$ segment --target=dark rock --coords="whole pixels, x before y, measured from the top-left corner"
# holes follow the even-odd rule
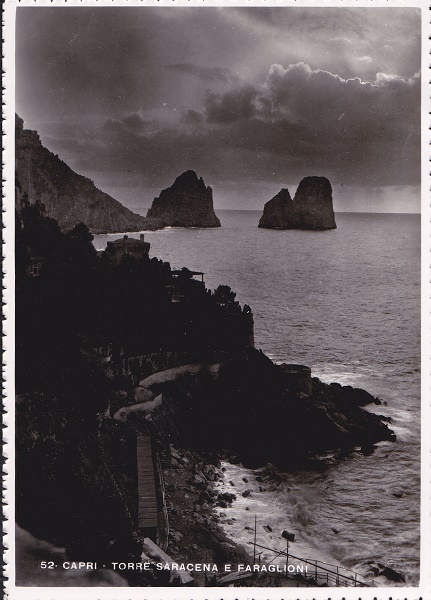
[[[362,446],[360,450],[363,455],[366,456],[371,456],[374,452],[376,450],[376,446],[372,444],[366,444]]]
[[[183,536],[180,532],[174,531],[170,531],[169,533],[169,537],[175,542],[177,542],[181,540]]]
[[[147,218],[154,218],[162,221],[167,225],[181,227],[220,227],[220,222],[214,212],[213,206],[212,189],[206,186],[202,178],[198,178],[194,171],[190,170],[184,173],[177,178],[172,186],[166,189],[162,190],[159,197],[154,199],[152,205],[147,214]]]
[[[392,581],[396,582],[405,583],[405,578],[403,575],[388,567],[385,567],[381,573],[381,575]]]
[[[251,489],[246,489],[248,490],[245,490],[242,494],[243,497],[247,497],[251,495],[252,491]]]
[[[288,541],[293,542],[294,542],[295,538],[295,534],[291,533],[286,530],[284,530],[281,535],[282,537]]]
[[[221,500],[217,502],[217,506],[221,507],[222,508],[228,508],[228,504],[225,501]]]
[[[205,489],[207,485],[207,483],[204,477],[199,475],[194,475],[190,481],[193,485],[201,489]]]
[[[213,497],[211,496],[207,490],[204,491],[200,493],[200,501],[202,504],[205,503],[213,503],[214,501]]]
[[[314,176],[305,178],[300,182],[293,201],[295,217],[295,224],[296,228],[301,229],[323,230],[336,228],[335,218],[333,209],[332,190],[331,184],[327,178]]]
[[[279,193],[265,204],[262,216],[260,219],[258,227],[262,228],[279,229],[290,229],[295,228],[295,220],[293,202],[288,189],[281,189]]]
[[[396,491],[395,493],[394,491],[392,495],[397,498],[402,498],[404,495],[402,491]]]
[[[358,407],[366,406],[371,404],[380,405],[382,404],[381,400],[377,397],[372,396],[369,392],[360,388],[354,388],[351,386],[344,386],[344,391],[348,393],[350,401],[354,402]],[[341,388],[340,384],[331,384],[332,387],[337,385]]]
[[[267,532],[272,532],[272,528],[268,525],[264,525],[266,526],[263,526],[263,529]]]
[[[269,463],[280,469],[301,468],[310,464],[311,458],[330,450],[337,453],[334,462],[358,447],[366,448],[384,440],[392,441],[396,439],[394,434],[382,420],[380,416],[359,407],[351,388],[326,384],[313,377],[312,393],[309,397],[299,399],[286,387],[284,373],[264,355],[253,349],[249,349],[240,357],[236,358],[221,368],[217,380],[209,379],[191,383],[178,405],[176,417],[187,413],[187,419],[182,419],[190,443],[211,452],[224,448],[236,456],[240,456],[243,465],[249,462],[262,467]],[[277,481],[278,473],[276,467],[269,471],[267,467],[257,474],[265,480]],[[314,462],[316,468],[326,468],[321,460]],[[245,483],[237,495],[247,489]],[[250,489],[254,489],[254,475]],[[200,411],[196,411],[195,406],[200,406]]]
[[[203,468],[203,472],[208,481],[213,481],[217,480],[219,476],[216,469],[213,465],[205,465]]]
[[[243,477],[242,480],[246,483],[248,483],[249,480],[245,477]]]
[[[232,501],[236,499],[236,495],[228,492],[223,492],[218,494],[218,500],[224,501],[228,503],[232,503]]]
[[[257,482],[263,482],[263,478],[259,476],[255,476],[257,477],[255,478]]]
[[[74,172],[68,165],[42,145],[37,132],[23,129],[23,121],[17,116],[15,170],[21,186],[21,195],[27,194],[30,203],[40,202],[45,205],[47,215],[57,220],[62,229],[70,229],[80,222],[84,223],[94,233],[138,231],[149,229],[159,229],[162,225],[154,220],[150,220],[129,210],[112,197],[98,189],[90,179]]]
[[[331,530],[336,534],[340,533],[338,532],[340,531],[335,528],[331,527]]]
[[[400,573],[391,568],[384,565],[380,563],[373,563],[373,561],[369,561],[370,569],[376,577],[378,576],[382,576],[391,581],[398,583],[405,583],[405,577]]]

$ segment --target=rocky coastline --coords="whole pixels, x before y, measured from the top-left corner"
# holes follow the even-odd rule
[[[381,402],[363,390],[319,381],[305,365],[276,364],[254,347],[252,312],[235,301],[235,294],[227,285],[210,292],[186,270],[172,272],[170,265],[154,259],[126,256],[118,264],[96,254],[89,230],[83,224],[66,233],[36,205],[26,207],[17,215],[16,356],[16,458],[17,472],[16,512],[18,525],[36,537],[64,550],[64,555],[71,560],[139,562],[147,551],[148,527],[140,524],[139,481],[138,453],[142,437],[150,444],[154,477],[166,488],[163,503],[154,496],[156,517],[167,509],[169,526],[150,525],[163,532],[162,545],[172,560],[221,563],[247,562],[247,553],[221,530],[231,520],[226,511],[234,498],[216,488],[223,475],[221,460],[256,470],[270,463],[284,471],[318,468],[321,453],[329,450],[344,457],[356,447],[369,454],[378,441],[396,439],[385,418],[361,409],[364,405]],[[166,573],[122,573],[130,585],[149,586],[174,584]],[[41,259],[41,270],[34,276],[29,248]]]

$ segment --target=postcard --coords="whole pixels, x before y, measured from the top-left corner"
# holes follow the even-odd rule
[[[268,599],[430,599],[430,451],[429,244],[430,238],[429,169],[428,4],[424,1],[234,1],[8,0],[4,8],[4,283],[5,328],[4,388],[6,593],[9,600]]]

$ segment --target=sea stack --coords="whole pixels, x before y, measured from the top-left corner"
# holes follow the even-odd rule
[[[282,188],[280,192],[265,204],[262,216],[258,226],[262,228],[279,229],[290,229],[295,228],[295,219],[293,201],[287,188]]]
[[[185,227],[220,227],[220,221],[214,213],[212,191],[211,187],[207,187],[202,178],[198,178],[197,174],[192,170],[188,170],[178,177],[172,186],[166,189],[162,190],[159,197],[154,199],[152,205],[147,214],[147,218],[153,218],[158,219],[168,226]]]
[[[335,218],[333,209],[332,188],[328,179],[324,177],[311,176],[305,178],[300,182],[293,201],[296,225],[296,229],[321,230],[332,229],[336,228]]]

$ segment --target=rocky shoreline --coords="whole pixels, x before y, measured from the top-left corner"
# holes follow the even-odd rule
[[[181,448],[171,449],[171,466],[164,469],[164,473],[169,521],[169,537],[168,554],[179,562],[202,563],[211,563],[221,566],[226,563],[249,563],[250,557],[245,549],[227,536],[221,527],[226,520],[225,510],[228,505],[229,498],[217,490],[217,483],[224,477],[219,459],[206,460],[195,453]],[[193,574],[196,585],[203,585],[205,577],[201,572]]]

